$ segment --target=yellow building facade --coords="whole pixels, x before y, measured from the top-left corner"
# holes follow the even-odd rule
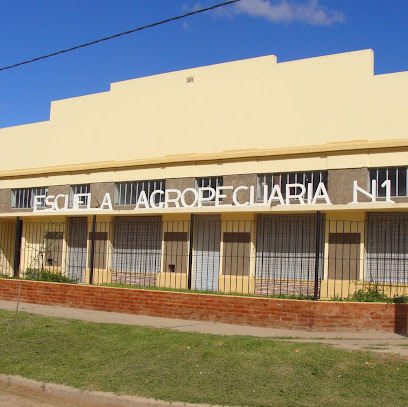
[[[110,91],[51,103],[50,121],[0,129],[3,155],[0,164],[0,274],[19,276],[44,270],[60,272],[78,283],[107,283],[271,295],[317,295],[321,298],[347,297],[368,283],[378,284],[389,296],[407,294],[408,274],[408,164],[408,72],[374,76],[374,56],[371,50],[280,63],[274,55],[174,72],[111,84]]]

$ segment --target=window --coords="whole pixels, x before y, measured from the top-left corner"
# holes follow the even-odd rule
[[[377,190],[375,195],[379,197],[386,197],[386,192],[385,188],[381,188],[381,184],[388,179],[391,183],[391,197],[406,197],[408,189],[407,186],[407,171],[408,167],[396,167],[388,168],[374,168],[369,170],[369,175],[370,187],[371,189],[371,181],[375,180],[377,182],[376,186]]]
[[[264,174],[258,175],[257,182],[257,200],[262,202],[263,198],[264,186],[267,185],[269,193],[270,193],[274,185],[279,185],[283,197],[285,198],[286,192],[286,185],[289,184],[298,183],[307,187],[307,184],[312,183],[313,185],[313,193],[315,193],[319,183],[323,182],[327,190],[327,183],[328,176],[327,171],[307,171],[305,172],[291,172],[272,174]]]
[[[115,217],[112,253],[112,270],[115,275],[115,279],[121,281],[121,276],[125,279],[131,277],[130,272],[135,272],[139,274],[148,273],[159,273],[161,269],[162,249],[162,220],[160,216],[153,216],[151,217]],[[116,272],[121,272],[125,274],[116,275]]]
[[[12,190],[11,203],[11,208],[16,209],[29,209],[34,207],[34,197],[36,196],[43,195],[48,196],[48,187],[38,187],[34,188],[14,189]],[[37,207],[45,208],[45,198],[43,198]]]
[[[207,188],[209,187],[214,189],[214,190],[218,187],[224,186],[223,185],[223,179],[222,175],[217,177],[210,177],[196,178],[195,183],[195,189],[199,191],[199,188]],[[203,192],[203,198],[209,198],[210,196],[211,191],[205,190]],[[211,202],[215,202],[215,193],[214,196],[211,200]]]
[[[71,185],[70,190],[70,205],[72,208],[74,199],[74,195],[79,194],[85,194],[90,193],[90,185],[88,184],[84,184],[80,185]],[[81,201],[84,202],[79,206],[87,206],[88,202],[88,197],[81,197]]]
[[[257,282],[257,291],[260,295],[305,294],[313,294],[316,265],[316,215],[258,215],[257,220],[256,257],[255,275]],[[319,279],[323,278],[325,226],[325,220],[323,216],[320,227],[320,240],[318,249],[320,253],[318,268]]]
[[[381,283],[404,284],[408,284],[408,248],[407,244],[408,240],[408,213],[368,213],[367,224],[367,243],[366,248],[367,252],[366,281],[371,281]]]
[[[137,202],[142,191],[146,193],[147,198],[150,200],[151,195],[153,191],[158,190],[165,191],[165,180],[154,180],[150,181],[123,182],[115,184],[115,190],[114,205],[135,205]],[[154,198],[156,205],[164,201],[164,194],[156,194]]]

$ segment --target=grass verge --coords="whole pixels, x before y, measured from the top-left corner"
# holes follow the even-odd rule
[[[317,344],[288,343],[266,338],[220,336],[179,332],[163,329],[95,323],[44,317],[20,312],[15,319],[14,312],[0,311],[0,373],[17,375],[41,381],[58,383],[89,390],[111,391],[120,394],[136,395],[172,401],[258,407],[265,406],[348,406],[352,407],[382,405],[405,406],[408,398],[408,363],[403,359],[390,355],[381,355],[368,352],[351,352]]]

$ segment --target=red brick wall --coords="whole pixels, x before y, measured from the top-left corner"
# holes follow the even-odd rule
[[[160,291],[126,289],[105,287],[0,279],[0,300],[17,301],[20,282],[21,283],[20,302],[71,307],[133,314],[206,321],[214,321],[226,323],[258,326],[323,331],[396,332],[407,333],[408,304],[358,303],[336,302],[319,302],[233,296],[214,295]]]

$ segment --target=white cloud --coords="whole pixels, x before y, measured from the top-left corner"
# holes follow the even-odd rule
[[[284,23],[301,22],[313,25],[330,25],[339,22],[343,22],[345,18],[344,14],[338,11],[327,8],[319,4],[319,0],[296,1],[288,0],[242,0],[229,10],[234,14],[245,14],[254,17],[261,17],[275,23]]]
[[[191,12],[199,10],[205,8],[200,2],[198,2],[193,5],[195,6],[191,6],[186,4],[182,4],[182,10],[186,12]]]
[[[342,12],[323,6],[318,2],[321,0],[242,0],[233,5],[216,9],[212,14],[221,17],[227,17],[231,18],[235,15],[241,14],[257,18],[257,17],[264,18],[274,23],[287,23],[300,22],[312,25],[332,25],[332,24],[345,21],[345,17]],[[193,6],[185,4],[182,4],[183,11],[188,12],[196,11],[206,7],[199,2],[195,2]]]

